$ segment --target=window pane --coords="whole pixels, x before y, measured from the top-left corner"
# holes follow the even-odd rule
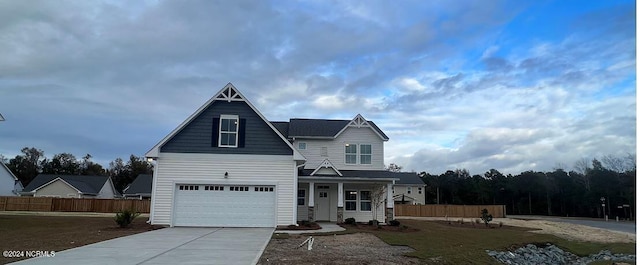
[[[357,152],[357,145],[353,144],[349,144],[345,146],[345,153],[352,154],[356,154]]]
[[[347,201],[349,202],[345,202],[345,210],[351,211],[355,211],[356,209],[356,202],[354,201]]]
[[[221,131],[228,131],[230,120],[228,119],[221,119]]]
[[[350,164],[356,164],[356,155],[353,155],[347,154],[345,158],[345,163]]]
[[[229,121],[229,131],[232,132],[237,132],[238,121],[234,119],[230,120]]]
[[[297,201],[297,205],[302,206],[306,205],[305,204],[305,199],[303,198],[298,198]]]
[[[305,196],[305,190],[303,189],[299,189],[298,191],[298,195],[296,196],[304,198]]]
[[[361,155],[361,164],[371,164],[371,155]]]
[[[346,191],[345,194],[345,200],[356,200],[357,198],[357,192],[355,191]]]
[[[298,149],[301,150],[305,150],[306,148],[306,143],[299,143],[298,145]]]
[[[370,191],[361,191],[360,194],[361,192],[360,196],[361,194],[361,200],[371,200],[371,195]]]
[[[371,211],[371,202],[361,202],[361,209],[359,210],[364,211]]]
[[[364,145],[360,145],[361,149],[361,154],[371,154],[371,145],[366,145],[362,144]]]

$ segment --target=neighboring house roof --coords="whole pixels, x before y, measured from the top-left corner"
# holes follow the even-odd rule
[[[79,191],[86,194],[98,194],[104,185],[110,178],[107,176],[75,175],[67,175],[45,174],[38,174],[24,189],[25,192],[32,192],[46,185],[59,178]]]
[[[420,177],[416,173],[408,172],[397,172],[396,175],[401,180],[397,182],[396,183],[396,184],[407,185],[426,185]]]
[[[358,120],[366,122],[365,126],[369,126],[385,141],[389,139],[384,133],[374,122],[365,120],[359,113],[354,120],[341,120],[317,119],[299,119],[297,118],[291,119],[287,122],[279,121],[271,122],[280,132],[284,136],[290,139],[297,138],[324,138],[331,139],[335,138],[349,126],[356,126],[351,122]]]
[[[123,193],[125,195],[134,195],[147,194],[151,194],[152,188],[152,184],[153,176],[149,174],[141,174],[136,177],[136,178],[125,190]]]
[[[294,160],[303,161],[307,159],[298,151],[293,146],[281,132],[258,111],[244,95],[234,87],[232,83],[229,83],[211,98],[170,133],[145,154],[145,157],[154,158],[158,157],[161,147],[171,139],[195,119],[212,104],[217,101],[239,101],[244,102],[268,125],[277,135],[277,136],[283,140],[293,152]]]

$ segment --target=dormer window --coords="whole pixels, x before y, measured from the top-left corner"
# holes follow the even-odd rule
[[[238,115],[221,115],[220,118],[219,134],[218,141],[219,139],[218,147],[238,147],[238,130],[239,120]]]

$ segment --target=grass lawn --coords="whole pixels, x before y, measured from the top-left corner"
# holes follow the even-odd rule
[[[473,228],[470,223],[468,227],[462,227],[440,222],[435,222],[415,220],[401,220],[401,224],[420,230],[411,232],[400,232],[376,230],[361,230],[374,234],[387,243],[393,245],[408,245],[417,251],[407,254],[421,259],[428,263],[467,264],[489,264],[497,262],[486,254],[485,250],[504,250],[532,243],[551,243],[566,251],[582,256],[593,254],[605,249],[610,250],[614,253],[635,253],[635,244],[629,243],[611,243],[605,244],[570,241],[550,235],[526,232],[532,229],[506,226],[499,228],[487,229]],[[348,231],[356,232],[361,229],[347,227]]]
[[[118,227],[112,217],[87,217],[65,216],[44,216],[22,215],[0,215],[0,250],[4,251],[8,250],[21,251],[33,250],[50,251],[60,251],[106,240],[152,230],[152,226],[145,223],[147,218],[138,217],[130,227],[122,229]],[[17,258],[6,258],[0,255],[0,264],[4,264],[21,260]]]

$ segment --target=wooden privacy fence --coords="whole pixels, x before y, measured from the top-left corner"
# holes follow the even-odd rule
[[[0,197],[0,211],[38,211],[47,212],[51,211],[56,212],[88,212],[113,213],[127,209],[132,209],[140,213],[149,213],[150,209],[150,200],[105,199],[77,198],[61,198],[39,197]]]
[[[400,204],[398,205],[394,205],[394,210],[395,216],[433,217],[451,217],[474,218],[480,218],[482,209],[487,209],[489,213],[495,218],[505,218],[505,205],[404,205]]]

